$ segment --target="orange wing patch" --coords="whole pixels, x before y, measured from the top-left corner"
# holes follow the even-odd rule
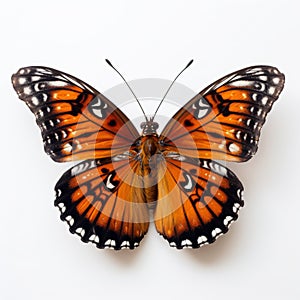
[[[197,248],[205,244],[214,242],[218,236],[228,231],[228,227],[232,221],[237,219],[237,214],[239,207],[243,206],[242,193],[243,189],[242,185],[237,178],[230,170],[215,162],[208,160],[200,160],[188,158],[183,158],[181,155],[179,160],[167,158],[167,170],[165,176],[158,184],[158,199],[155,214],[155,225],[157,230],[170,244],[170,246],[180,249],[186,247]]]

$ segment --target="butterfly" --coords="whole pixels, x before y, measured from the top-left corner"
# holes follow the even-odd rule
[[[34,66],[22,68],[12,76],[13,86],[20,99],[24,101],[35,116],[43,138],[45,152],[56,162],[64,162],[76,160],[80,162],[64,173],[55,186],[56,195],[55,204],[59,209],[61,219],[68,223],[70,232],[79,235],[83,242],[93,242],[98,248],[131,249],[136,248],[148,231],[151,218],[153,218],[156,229],[168,242],[170,246],[178,249],[187,248],[195,248],[212,243],[221,235],[227,232],[231,223],[237,219],[239,208],[244,205],[243,195],[243,186],[235,174],[220,162],[243,162],[248,160],[256,153],[261,129],[271,108],[284,87],[284,75],[275,67],[259,65],[245,68],[227,75],[208,86],[188,102],[172,117],[159,135],[157,134],[158,124],[153,117],[149,118],[145,115],[145,121],[141,125],[141,134],[123,112],[108,99],[91,86],[79,79],[66,73],[48,67]]]

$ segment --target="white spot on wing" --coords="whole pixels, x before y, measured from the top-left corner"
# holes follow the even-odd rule
[[[67,85],[68,85],[68,83],[61,81],[49,81],[48,84],[50,86],[59,87],[63,87]]]
[[[240,150],[239,146],[234,143],[231,143],[229,146],[229,150],[231,153],[235,153],[239,151]]]
[[[70,215],[68,215],[65,219],[69,224],[71,227],[74,223],[74,218]]]
[[[95,161],[90,161],[92,162],[84,162],[78,165],[74,166],[71,170],[71,175],[74,176],[79,174],[87,170],[87,169],[91,169],[91,168],[95,167]]]
[[[192,242],[188,239],[186,239],[181,242],[181,246],[186,247],[188,247],[192,246]]]
[[[69,152],[73,151],[72,150],[72,145],[70,143],[66,143],[63,147],[64,151]]]
[[[257,101],[257,98],[258,94],[257,93],[253,93],[252,95],[252,99],[255,101]]]
[[[210,106],[203,98],[201,98],[198,103],[199,107],[199,109],[197,117],[199,119],[204,117],[208,113]]]
[[[96,235],[94,234],[93,234],[89,237],[89,241],[93,241],[92,242],[95,240]]]
[[[233,219],[234,218],[230,216],[226,216],[226,217],[223,222],[224,225],[228,227],[232,221]]]
[[[103,118],[103,113],[101,107],[100,109],[102,102],[98,97],[97,99],[97,103],[95,103],[91,106],[92,108],[93,113],[100,118]]]
[[[112,156],[112,161],[120,161],[126,159],[128,159],[130,155],[129,151],[127,151],[122,154],[117,155],[113,157]]]
[[[31,81],[37,81],[41,79],[41,77],[39,76],[32,76],[31,79]]]
[[[54,136],[57,141],[59,141],[59,135],[56,133],[54,133]]]
[[[240,204],[239,203],[235,203],[232,209],[234,213],[237,213],[240,207]]]
[[[269,98],[266,96],[264,96],[261,101],[263,105],[266,105],[268,101]]]
[[[176,247],[176,243],[175,242],[171,242],[168,244],[172,247]]]
[[[186,159],[186,157],[179,154],[180,153],[174,152],[170,152],[168,153],[167,153],[166,157],[174,159],[180,161],[185,161]]]
[[[197,118],[200,119],[204,117],[208,112],[208,108],[206,109],[201,109],[199,110]]]
[[[252,83],[248,81],[243,80],[240,80],[232,82],[229,84],[232,86],[239,87],[243,87],[251,85]]]
[[[223,166],[216,163],[212,161],[209,164],[210,167],[212,171],[213,171],[223,176],[227,176],[227,169]]]
[[[219,149],[224,149],[226,145],[226,141],[224,140],[223,139],[222,144],[221,142],[218,146]]]
[[[191,176],[189,174],[185,173],[184,175],[188,182],[187,183],[184,187],[183,185],[184,189],[189,190],[191,190],[192,186],[193,186]]]
[[[115,187],[110,181],[110,180],[112,176],[112,174],[110,174],[107,179],[106,186],[108,189],[114,189]]]
[[[274,95],[275,91],[275,87],[271,86],[270,88],[269,86],[268,92],[270,95]]]
[[[200,245],[207,242],[207,237],[203,235],[201,236],[199,236],[197,240],[197,243]]]
[[[221,233],[222,233],[222,230],[220,228],[216,228],[213,230],[212,231],[211,235],[212,233],[212,237],[215,237]]]
[[[39,101],[37,97],[36,96],[32,96],[34,97],[31,97],[31,101],[33,105],[37,106],[39,103]]]
[[[112,248],[116,246],[116,244],[115,240],[109,239],[105,242],[105,244],[103,245],[107,246],[112,247]]]
[[[262,112],[262,111],[261,107],[257,112],[257,116],[260,116]]]
[[[121,244],[121,246],[120,244],[121,248],[129,248],[130,246],[130,242],[128,240],[124,240]]]
[[[61,133],[62,133],[62,137],[63,139],[67,137],[68,136],[65,130],[62,130]]]
[[[76,229],[75,232],[82,236],[83,237],[85,233],[85,230],[82,228],[80,227]]]
[[[258,77],[259,79],[263,81],[267,81],[268,79],[268,77],[264,75],[262,75]]]
[[[26,83],[26,78],[22,77],[21,77],[18,79],[18,83],[21,84],[21,85]]]
[[[30,87],[26,87],[23,89],[23,93],[26,95],[30,95],[31,93],[32,92]]]

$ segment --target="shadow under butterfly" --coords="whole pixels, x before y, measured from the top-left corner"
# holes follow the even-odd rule
[[[71,233],[78,234],[83,242],[92,242],[99,248],[111,248],[117,250],[126,248],[133,249],[138,246],[148,229],[152,212],[156,229],[169,243],[172,248],[195,248],[212,243],[221,235],[227,232],[232,222],[238,218],[238,209],[245,204],[242,198],[243,186],[234,173],[224,166],[218,161],[241,162],[249,160],[256,152],[261,129],[271,108],[284,87],[284,75],[276,68],[269,66],[253,66],[231,73],[210,85],[190,100],[173,116],[158,136],[157,131],[159,124],[154,120],[161,104],[174,82],[192,61],[177,75],[167,91],[152,117],[148,117],[127,82],[107,59],[108,64],[117,71],[132,92],[143,112],[146,121],[141,124],[141,135],[131,122],[110,100],[86,83],[68,74],[48,67],[34,66],[22,68],[12,76],[12,83],[20,99],[24,101],[36,117],[36,121],[41,130],[45,151],[56,163],[77,160],[82,161],[63,174],[57,183],[55,205],[59,208],[62,220],[67,221]]]

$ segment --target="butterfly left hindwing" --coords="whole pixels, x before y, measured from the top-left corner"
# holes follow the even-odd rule
[[[71,233],[77,233],[83,242],[90,242],[95,243],[98,248],[112,248],[117,250],[125,248],[133,249],[138,246],[141,240],[147,232],[149,224],[149,214],[139,176],[135,175],[139,173],[140,164],[136,161],[129,161],[129,156],[122,155],[109,159],[87,160],[73,167],[62,176],[55,187],[56,195],[55,206],[59,207],[61,214],[61,219],[65,221],[69,224]]]

